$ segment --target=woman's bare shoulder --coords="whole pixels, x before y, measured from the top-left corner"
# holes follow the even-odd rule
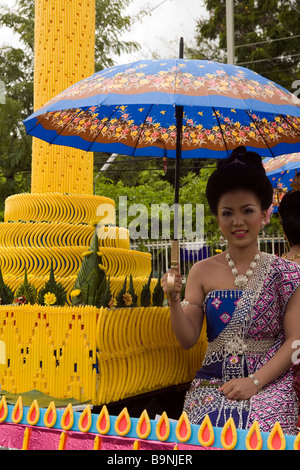
[[[188,283],[192,288],[199,289],[203,292],[204,296],[209,292],[213,290],[225,287],[229,287],[228,280],[228,267],[226,259],[224,253],[219,254],[195,263],[191,269],[188,276]]]
[[[198,261],[192,267],[189,274],[194,273],[198,275],[205,272],[207,269],[210,270],[219,269],[221,265],[224,265],[224,262],[225,258],[224,253],[222,253],[217,255]]]

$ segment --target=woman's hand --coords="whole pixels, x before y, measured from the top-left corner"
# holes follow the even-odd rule
[[[250,399],[253,395],[257,394],[258,390],[252,379],[248,377],[243,378],[232,379],[221,386],[218,391],[222,392],[227,399],[232,400],[246,400]]]
[[[171,269],[166,273],[165,273],[162,279],[162,285],[164,292],[169,300],[175,302],[180,301],[180,294],[182,287],[182,280],[181,275],[177,272],[179,271]],[[174,275],[174,288],[173,292],[169,292],[168,285],[168,276],[169,272],[173,277]]]

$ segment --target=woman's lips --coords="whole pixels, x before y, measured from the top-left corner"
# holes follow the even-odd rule
[[[238,230],[240,231],[234,231],[233,234],[235,237],[241,238],[247,235],[248,231],[244,230]]]

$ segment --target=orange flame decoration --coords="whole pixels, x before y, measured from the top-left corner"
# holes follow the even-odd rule
[[[12,416],[12,422],[16,424],[20,423],[23,417],[23,406],[22,397],[20,396],[17,401],[13,409]]]
[[[8,413],[8,408],[5,396],[3,396],[0,403],[0,422],[2,422],[6,420]]]
[[[136,430],[138,437],[142,439],[146,439],[149,435],[151,431],[151,425],[150,421],[149,416],[146,410],[144,410],[141,415],[137,424]]]
[[[235,448],[237,443],[237,432],[235,424],[233,419],[232,417],[227,420],[227,421],[224,426],[221,433],[221,443],[223,448],[227,450],[231,450]]]
[[[82,413],[79,419],[78,426],[80,430],[80,431],[85,433],[89,431],[92,423],[91,409],[89,404]]]
[[[120,436],[125,436],[130,431],[131,425],[131,421],[127,408],[124,408],[119,415],[115,423],[115,429],[116,433]]]
[[[34,400],[27,414],[27,421],[29,424],[33,426],[34,425],[39,421],[40,416],[40,412],[37,400]]]
[[[108,411],[106,406],[104,405],[100,413],[96,423],[96,427],[99,434],[106,434],[109,432],[110,428],[110,419]]]
[[[49,405],[46,411],[44,418],[44,423],[46,427],[50,428],[54,426],[56,422],[57,418],[57,414],[55,404],[53,400]]]
[[[62,416],[61,421],[61,425],[62,429],[66,431],[71,429],[73,426],[74,422],[74,418],[73,409],[71,404],[69,404],[65,410]]]
[[[202,423],[199,428],[198,437],[199,442],[202,446],[206,447],[210,447],[214,444],[215,438],[214,431],[212,426],[211,421],[208,415],[206,415]]]
[[[268,438],[267,445],[268,443],[268,449],[271,450],[285,450],[286,446],[286,441],[280,425],[278,422],[276,422]]]
[[[166,441],[168,438],[170,434],[170,425],[168,417],[166,413],[164,412],[161,416],[157,424],[156,429],[156,435],[159,441]]]
[[[17,429],[14,424],[22,424],[24,429],[22,449],[26,450],[30,448],[31,435],[34,427],[38,427],[41,432],[51,432],[51,428],[55,427],[61,430],[58,446],[58,450],[65,450],[69,436],[68,431],[80,432],[84,434],[91,433],[94,450],[101,450],[103,446],[103,440],[110,436],[116,436],[126,439],[132,439],[132,450],[142,450],[142,440],[159,441],[161,446],[164,442],[173,443],[173,450],[184,449],[185,444],[197,447],[200,443],[201,447],[231,450],[235,449],[242,450],[259,450],[263,449],[278,450],[300,450],[300,433],[296,436],[285,436],[279,423],[277,421],[270,433],[261,432],[258,422],[254,422],[249,430],[237,430],[233,419],[229,418],[222,428],[213,427],[208,415],[205,417],[201,425],[191,425],[187,415],[184,411],[178,421],[170,421],[165,411],[158,420],[150,420],[148,413],[145,409],[138,419],[130,417],[127,408],[123,409],[117,417],[110,417],[106,405],[103,406],[98,416],[93,414],[89,404],[82,412],[74,412],[71,403],[63,410],[56,410],[55,403],[51,402],[46,411],[39,408],[38,402],[34,400],[30,407],[23,407],[21,395],[14,406],[7,403],[4,395],[0,402],[0,435],[2,423],[12,423],[11,430]],[[5,433],[9,435],[5,426]]]
[[[258,423],[255,421],[251,427],[247,435],[245,443],[246,445],[247,450],[261,450],[262,448],[263,442]]]
[[[179,442],[187,442],[191,437],[191,426],[186,412],[184,411],[179,419],[178,423],[176,427],[176,436]]]

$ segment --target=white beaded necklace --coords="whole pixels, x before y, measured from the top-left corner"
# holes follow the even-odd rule
[[[253,274],[253,270],[256,266],[257,265],[257,261],[261,258],[259,254],[254,255],[254,259],[250,264],[249,268],[247,271],[245,275],[243,275],[239,274],[237,268],[236,270],[235,264],[231,258],[230,254],[226,252],[226,258],[228,262],[228,264],[235,278],[234,282],[236,286],[240,288],[244,288],[246,286],[250,276]]]

